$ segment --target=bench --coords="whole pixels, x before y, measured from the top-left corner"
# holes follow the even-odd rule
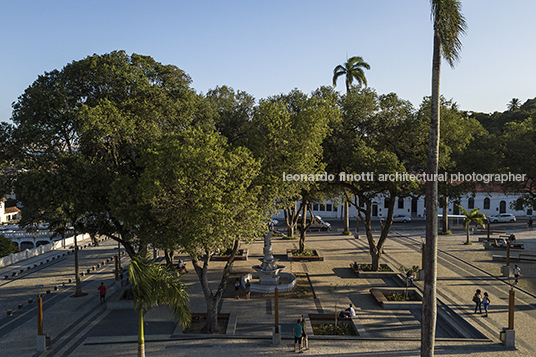
[[[377,289],[370,289],[370,291],[376,300],[381,304],[388,301],[387,299],[381,291]]]
[[[524,249],[524,245],[520,243],[511,243],[510,245],[510,249]],[[498,246],[496,238],[495,240],[494,238],[493,243],[493,247],[495,248],[504,249],[508,248],[504,245],[499,245]]]

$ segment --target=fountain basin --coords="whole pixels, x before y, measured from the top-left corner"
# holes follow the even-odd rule
[[[250,288],[251,292],[263,293],[265,294],[270,293],[274,293],[276,285],[279,292],[284,292],[292,290],[295,286],[297,282],[297,278],[291,273],[282,272],[278,272],[278,283],[276,284],[267,285],[261,284],[260,279],[260,273],[249,273],[241,278],[241,285],[245,288],[246,279],[250,281]]]

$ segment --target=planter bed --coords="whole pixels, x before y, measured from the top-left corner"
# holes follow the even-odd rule
[[[385,309],[391,309],[395,310],[399,309],[403,309],[420,308],[422,304],[422,295],[418,289],[411,287],[407,288],[408,294],[409,296],[413,296],[417,301],[390,301],[387,296],[391,292],[404,294],[406,291],[406,287],[383,287],[379,288],[371,288],[370,291],[373,296],[378,303]]]
[[[308,314],[309,318],[312,328],[313,332],[311,335],[317,336],[318,335],[326,335],[335,336],[333,332],[333,327],[335,318],[334,314]],[[338,327],[338,333],[336,336],[359,336],[358,329],[355,323],[354,318],[345,318],[337,317],[337,325],[346,325],[341,331]],[[326,327],[330,325],[330,327]]]
[[[325,257],[320,256],[319,252],[317,250],[313,250],[311,251],[315,254],[311,256],[301,256],[293,254],[294,251],[297,251],[295,250],[287,250],[287,256],[289,260],[294,261],[323,261]]]
[[[389,264],[380,264],[380,267],[384,269],[388,269],[391,271],[373,271],[363,270],[361,267],[364,265],[370,265],[368,264],[358,264],[357,270],[354,263],[350,263],[350,267],[358,277],[363,278],[389,278],[398,276],[400,273],[393,270]]]
[[[239,249],[236,254],[234,260],[248,260],[249,249]],[[217,261],[228,261],[230,257],[230,253],[229,255],[223,254],[225,255],[214,255],[212,256],[212,260]]]
[[[201,330],[206,324],[206,313],[191,313],[191,318],[192,318],[190,326],[186,329],[182,331],[182,334],[203,334]],[[219,313],[218,318],[219,334],[227,334],[228,324],[231,317],[229,313]]]

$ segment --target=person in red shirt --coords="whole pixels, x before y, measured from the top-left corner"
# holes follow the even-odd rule
[[[100,299],[101,305],[104,301],[105,303],[106,288],[103,282],[101,282],[101,284],[98,288],[98,289],[100,293]]]

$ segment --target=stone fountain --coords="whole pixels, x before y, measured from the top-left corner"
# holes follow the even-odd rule
[[[250,281],[250,289],[252,292],[267,293],[273,293],[277,285],[279,292],[289,291],[295,286],[297,279],[293,274],[281,272],[285,267],[284,265],[279,265],[273,255],[272,247],[271,243],[272,231],[269,231],[264,240],[264,256],[261,260],[262,264],[251,267],[258,273],[248,274],[242,278],[242,285],[245,286],[246,279]]]

